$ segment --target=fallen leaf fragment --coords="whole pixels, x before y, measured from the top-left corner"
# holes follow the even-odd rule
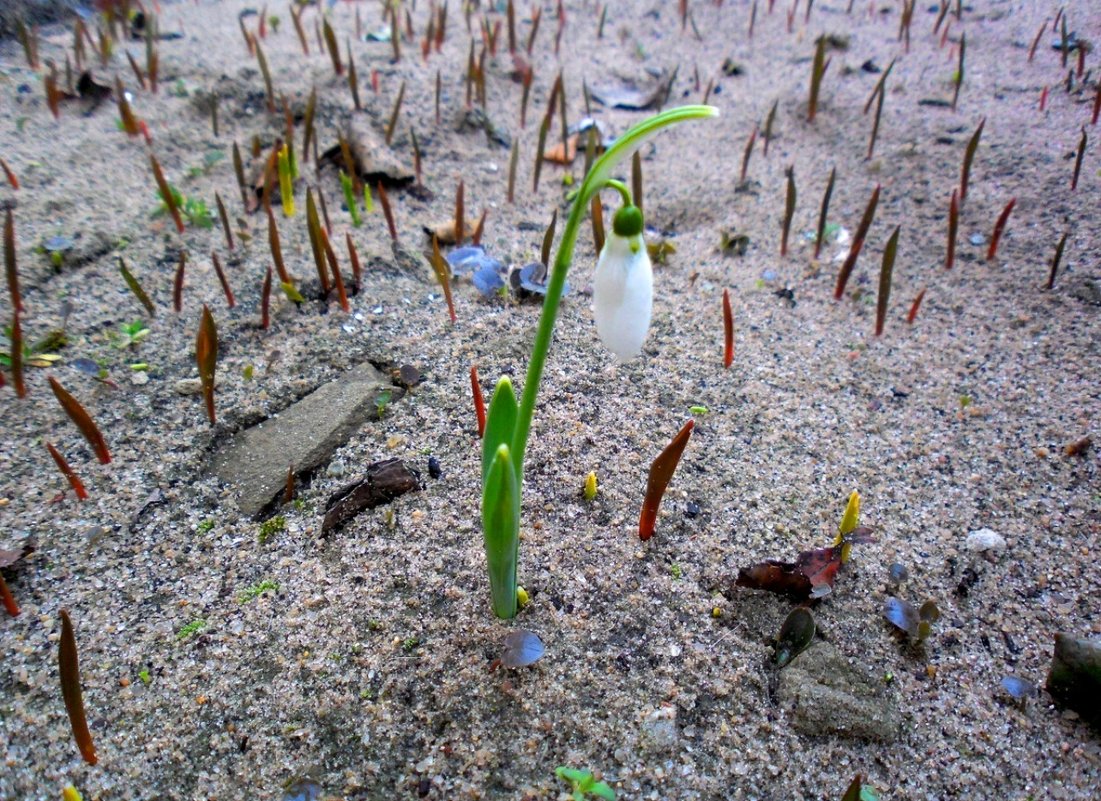
[[[576,157],[577,153],[578,135],[575,134],[567,138],[566,147],[560,142],[546,149],[543,156],[544,160],[553,163],[565,165],[572,163]]]
[[[870,529],[860,526],[845,536],[843,542],[838,545],[801,552],[793,563],[776,560],[768,560],[740,570],[735,586],[764,590],[787,596],[798,601],[821,598],[830,593],[841,565],[843,549],[855,542],[871,542]]]
[[[398,458],[392,458],[367,465],[365,477],[338,490],[326,502],[326,512],[322,526],[322,533],[326,534],[360,512],[385,504],[406,493],[420,489],[419,475]]]

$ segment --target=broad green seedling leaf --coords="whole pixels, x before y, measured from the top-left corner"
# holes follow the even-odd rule
[[[497,447],[485,478],[482,511],[483,530],[494,612],[500,619],[511,619],[517,613],[517,565],[520,501],[519,485],[508,445],[503,443]],[[487,439],[490,430],[487,424]]]

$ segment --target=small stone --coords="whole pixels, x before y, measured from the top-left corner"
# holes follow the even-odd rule
[[[326,470],[326,474],[332,477],[342,477],[346,472],[346,468],[345,463],[341,460],[335,458],[328,466]]]
[[[1005,539],[999,534],[991,529],[985,528],[972,531],[968,534],[965,543],[967,549],[974,552],[983,552],[990,551],[995,553],[999,553],[1005,550],[1007,544]]]
[[[196,378],[188,378],[177,381],[175,385],[175,391],[181,395],[194,395],[199,394],[202,390],[202,384],[200,379]]]
[[[440,479],[442,472],[439,460],[434,456],[430,456],[428,460],[428,472],[430,477],[434,479]]]
[[[836,648],[828,643],[818,643],[795,658],[779,675],[777,698],[796,731],[810,735],[833,735],[887,742],[898,739],[902,721],[896,697],[883,682],[865,671],[852,666]]]
[[[147,384],[149,381],[149,373],[142,371],[138,371],[130,373],[130,382],[134,385],[141,386]]]
[[[395,378],[399,385],[407,389],[411,389],[421,383],[423,378],[419,370],[414,365],[406,364],[400,367]]]
[[[679,740],[679,732],[676,721],[677,708],[671,705],[662,707],[648,714],[641,727],[643,739],[650,747],[656,750],[663,750],[675,748]]]
[[[982,234],[977,233],[970,236],[969,240],[972,245],[979,246],[986,244],[986,237]]]

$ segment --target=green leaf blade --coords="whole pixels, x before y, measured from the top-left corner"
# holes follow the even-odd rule
[[[517,569],[520,499],[519,485],[508,445],[502,442],[497,448],[489,468],[484,485],[482,511],[484,540],[494,613],[501,619],[511,619],[517,613]]]

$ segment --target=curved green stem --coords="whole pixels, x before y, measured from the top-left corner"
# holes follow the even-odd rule
[[[552,337],[559,305],[582,221],[594,194],[609,185],[623,193],[627,188],[610,176],[619,162],[636,150],[649,138],[664,128],[678,123],[717,116],[718,108],[702,105],[689,105],[668,110],[647,119],[628,130],[594,163],[573,202],[550,277],[524,386],[512,444],[511,453],[518,480],[522,482],[523,466],[536,400]],[[625,197],[629,202],[630,195],[628,191]]]
[[[603,186],[599,190],[605,188],[612,188],[619,192],[621,197],[623,206],[628,206],[633,205],[632,197],[628,188],[623,182],[613,179],[608,179]]]

